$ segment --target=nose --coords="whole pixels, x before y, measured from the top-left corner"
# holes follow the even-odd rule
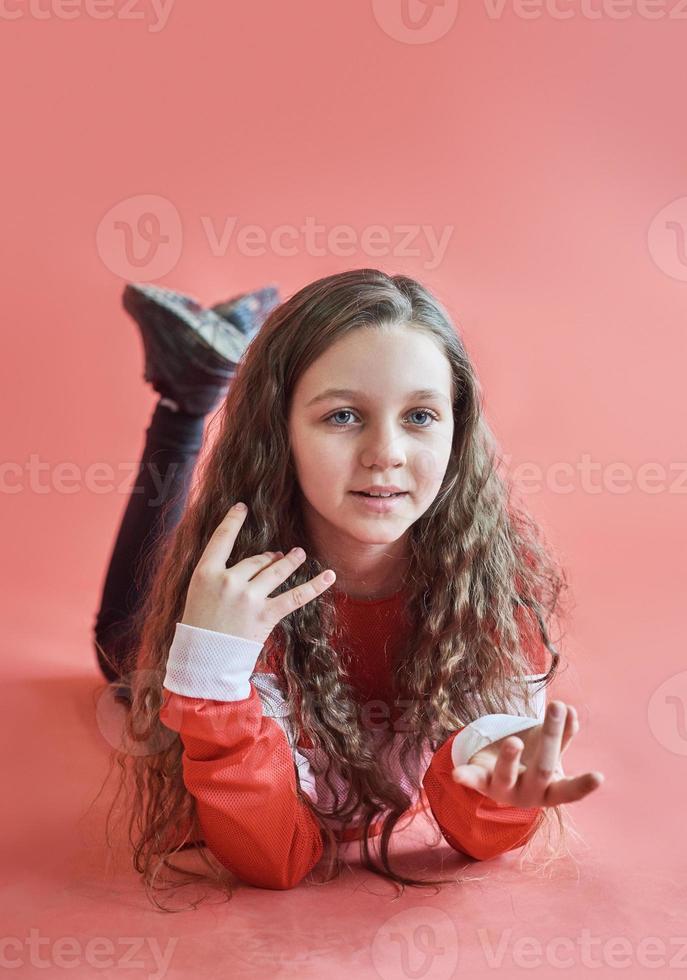
[[[406,464],[406,457],[402,440],[399,436],[395,436],[386,429],[371,435],[366,444],[361,451],[361,465],[366,468],[375,466],[382,470]]]

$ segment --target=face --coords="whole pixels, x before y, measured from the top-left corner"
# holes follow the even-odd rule
[[[295,466],[303,498],[305,518],[315,540],[325,547],[330,542],[334,553],[397,542],[430,506],[441,486],[450,456],[454,424],[452,409],[452,377],[449,361],[435,341],[418,330],[404,326],[391,328],[366,327],[355,330],[328,348],[300,377],[293,394],[289,418],[289,433]],[[407,492],[382,510],[375,509],[354,493],[371,485],[392,484]],[[355,394],[326,394],[331,389],[351,389]],[[435,394],[413,394],[417,389],[434,389]]]

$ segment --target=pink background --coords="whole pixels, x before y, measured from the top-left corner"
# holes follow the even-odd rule
[[[205,4],[176,0],[162,28],[152,5],[112,3],[110,20],[96,18],[86,0],[69,8],[34,2],[6,6],[2,29],[5,81],[2,257],[6,330],[3,541],[5,551],[3,721],[5,761],[3,936],[20,942],[3,955],[24,965],[22,975],[44,975],[25,944],[33,929],[43,938],[42,961],[56,964],[55,942],[108,937],[115,945],[114,966],[94,970],[81,955],[73,975],[154,976],[153,954],[143,946],[137,967],[124,962],[123,936],[176,941],[166,977],[263,975],[342,976],[352,963],[363,977],[408,977],[423,964],[420,925],[432,933],[431,977],[492,975],[484,942],[504,943],[503,976],[540,961],[536,975],[554,976],[567,955],[581,971],[584,930],[590,930],[597,977],[626,962],[625,976],[670,975],[686,963],[684,814],[687,749],[684,611],[687,469],[684,405],[687,195],[684,106],[687,15],[668,1],[654,20],[637,1],[623,20],[612,3],[542,5],[538,19],[478,2],[436,9],[426,29],[403,26],[401,2]],[[136,329],[119,304],[125,280],[153,281],[213,302],[274,280],[286,296],[319,276],[363,265],[414,275],[432,288],[452,313],[479,371],[487,413],[505,454],[539,468],[538,488],[522,495],[567,567],[576,606],[561,648],[570,664],[552,694],[577,705],[582,729],[565,756],[569,775],[598,768],[607,778],[600,790],[569,810],[586,843],[545,878],[517,868],[517,852],[469,869],[483,880],[435,893],[410,890],[395,904],[391,888],[363,872],[321,889],[281,893],[243,887],[232,902],[173,917],[155,914],[126,858],[109,865],[100,820],[108,795],[87,811],[105,775],[109,748],[95,712],[103,688],[90,637],[108,557],[155,397],[142,379],[143,355]],[[426,855],[412,831],[397,846],[414,872],[440,874],[461,864],[446,843]],[[222,251],[207,230],[233,220],[264,230],[262,255],[231,240]],[[358,246],[342,253],[320,232],[317,254],[298,230],[309,217],[327,231],[347,225]],[[155,214],[168,241],[147,262],[136,222]],[[437,263],[422,226],[453,231]],[[540,959],[517,960],[515,941],[525,936],[542,945]],[[363,236],[374,225],[386,229],[389,244],[373,255]],[[287,255],[269,240],[280,224],[296,230]],[[567,493],[556,490],[554,465],[569,464]],[[579,471],[585,457],[597,466],[589,487]],[[135,240],[128,257],[118,221],[128,225]],[[111,467],[108,481],[92,479],[96,463]],[[410,0],[410,15],[421,18],[424,4]],[[649,936],[663,941],[641,959]],[[553,937],[566,938],[574,952],[552,945]],[[405,250],[401,225],[415,229]]]

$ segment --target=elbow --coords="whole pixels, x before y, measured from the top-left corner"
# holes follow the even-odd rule
[[[457,841],[451,834],[442,829],[442,834],[451,847],[458,852],[473,860],[482,861],[489,860],[503,853],[503,849],[483,841],[471,840],[464,842]]]
[[[512,849],[511,847],[487,847],[476,844],[472,845],[467,853],[470,858],[479,861],[484,861],[491,860]]]
[[[228,859],[226,855],[222,856],[217,850],[213,850],[213,854],[223,866],[243,883],[253,887],[271,890],[290,890],[301,884],[316,864],[317,859],[296,863],[286,861],[283,863],[263,858],[259,865],[248,866],[244,863],[237,862],[234,858]]]
[[[289,890],[295,888],[302,883],[308,872],[298,873],[296,874],[285,869],[277,873],[272,872],[258,875],[252,874],[247,875],[237,873],[243,882],[254,887],[271,890]]]
[[[513,850],[523,847],[533,835],[535,828],[531,828],[524,834],[520,833],[516,839],[506,839],[494,840],[474,838],[469,838],[460,842],[447,831],[442,829],[442,834],[453,849],[458,851],[470,858],[479,861],[487,861]]]

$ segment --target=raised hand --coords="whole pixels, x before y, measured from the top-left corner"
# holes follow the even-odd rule
[[[246,558],[227,569],[226,565],[247,512],[234,505],[228,512],[211,536],[191,577],[181,623],[225,633],[263,643],[282,618],[315,598],[332,585],[336,577],[332,570],[326,570],[310,580],[272,598],[267,597],[294,572],[306,557],[303,549],[294,549],[285,556],[280,552],[267,552]]]
[[[598,788],[606,778],[601,772],[595,771],[574,777],[566,777],[563,772],[561,756],[580,728],[575,708],[560,701],[553,701],[548,704],[543,724],[535,726],[492,743],[473,755],[468,763],[454,768],[453,777],[456,782],[479,791],[497,802],[523,808],[548,807],[580,800]]]

